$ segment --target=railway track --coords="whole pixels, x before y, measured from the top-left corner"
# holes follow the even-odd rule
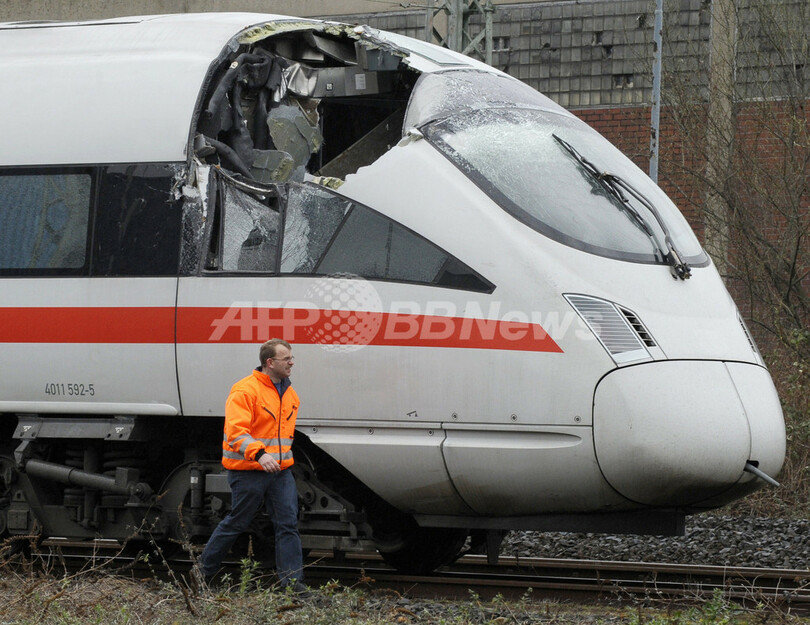
[[[719,589],[727,599],[750,605],[764,604],[778,608],[810,612],[810,570],[772,569],[655,563],[539,558],[501,558],[497,565],[490,565],[484,556],[469,555],[431,575],[423,576],[404,575],[392,570],[371,557],[353,556],[346,558],[346,565],[335,564],[327,560],[313,564],[308,570],[309,579],[333,576],[347,582],[359,572],[366,578],[373,579],[375,584],[421,595],[468,596],[471,590],[483,598],[497,594],[517,598],[531,588],[533,597],[553,597],[577,600],[599,600],[620,601],[641,599],[665,602],[702,600],[711,597]]]
[[[484,556],[468,555],[430,575],[405,575],[386,565],[376,553],[350,553],[337,558],[330,552],[310,552],[306,562],[306,574],[309,583],[315,586],[334,580],[348,586],[365,586],[375,589],[389,589],[406,594],[423,597],[464,598],[473,593],[486,600],[498,594],[515,600],[530,591],[535,599],[550,597],[580,602],[590,601],[684,603],[705,600],[720,590],[725,598],[749,606],[764,605],[781,610],[805,614],[810,613],[810,570],[806,570],[567,559],[501,557],[498,565],[489,564]],[[152,566],[147,566],[134,554],[129,554],[113,541],[97,541],[91,544],[56,540],[42,542],[36,557],[47,567],[58,570],[78,570],[89,565],[121,572],[126,571],[137,577],[170,574],[159,558],[152,558]],[[172,557],[168,563],[177,579],[187,578],[192,563],[188,557]],[[229,564],[233,578],[238,578],[240,564],[233,562]]]

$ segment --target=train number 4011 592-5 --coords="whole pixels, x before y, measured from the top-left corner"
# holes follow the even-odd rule
[[[94,396],[95,394],[94,384],[74,383],[52,383],[45,383],[45,394],[52,396],[71,396],[75,397]]]

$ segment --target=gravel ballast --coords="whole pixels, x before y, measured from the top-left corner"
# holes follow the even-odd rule
[[[702,514],[687,517],[685,536],[674,537],[567,533],[511,532],[502,542],[501,555],[508,556],[654,562],[798,569],[807,570],[810,563],[810,519],[793,520],[773,518],[754,518]]]

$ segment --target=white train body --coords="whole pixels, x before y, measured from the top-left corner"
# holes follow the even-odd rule
[[[291,379],[303,401],[296,430],[389,504],[426,526],[544,528],[542,518],[665,510],[680,513],[717,507],[762,485],[745,463],[775,477],[786,452],[784,424],[775,388],[718,273],[672,202],[624,157],[574,116],[517,81],[472,59],[400,36],[322,22],[253,14],[209,14],[134,18],[82,24],[21,24],[0,26],[0,76],[7,89],[0,124],[0,246],[17,251],[0,253],[0,409],[8,464],[21,441],[33,443],[13,461],[19,467],[33,456],[68,465],[48,443],[48,423],[56,424],[52,440],[81,440],[69,423],[160,423],[168,434],[146,442],[155,449],[202,445],[194,429],[203,422],[220,426],[228,389],[255,366],[260,342],[279,335],[293,343],[296,362]],[[213,104],[236,55],[260,47],[287,61],[274,93],[298,106],[292,124],[308,119],[311,154],[290,160],[242,175],[227,161],[222,139],[259,104],[246,95],[239,112],[232,92]],[[3,513],[8,532],[27,532],[35,516],[50,533],[69,534],[67,520],[48,528],[48,515],[25,490]],[[588,171],[589,163],[632,185],[620,191]],[[264,263],[244,258],[246,234],[263,234],[248,251],[273,259]],[[39,210],[27,221],[8,205],[13,200]],[[205,472],[215,472],[220,439],[214,437]],[[281,131],[273,147],[249,154],[279,159]],[[365,155],[357,163],[333,168],[350,157],[354,142]],[[28,198],[30,193],[56,194],[56,207]],[[331,140],[342,144],[331,163],[322,161]],[[344,179],[333,191],[317,173]],[[163,207],[139,222],[150,201]],[[153,190],[127,195],[141,181]],[[690,279],[672,279],[689,264]],[[678,252],[666,253],[665,232]]]

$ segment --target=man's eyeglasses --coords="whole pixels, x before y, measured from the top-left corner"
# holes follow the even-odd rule
[[[295,357],[289,356],[291,357],[279,358],[271,358],[272,360],[277,361],[287,362],[291,363],[295,361]]]

